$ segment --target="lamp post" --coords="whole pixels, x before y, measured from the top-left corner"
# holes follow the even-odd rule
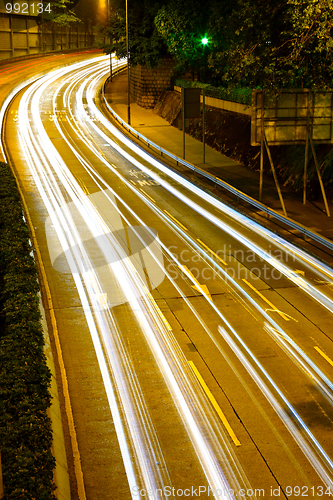
[[[202,122],[203,146],[203,162],[205,165],[205,90],[204,88],[202,89],[203,95],[203,100],[202,98],[203,106]],[[204,80],[206,84],[206,55],[205,48],[209,43],[209,39],[205,35],[201,40],[202,46],[203,44],[204,56]]]
[[[127,70],[128,90],[127,100],[128,116],[128,122],[129,126],[131,121],[130,116],[130,75],[129,54],[129,35],[128,30],[128,4],[127,0],[126,1],[126,42],[127,62]]]
[[[112,54],[110,50],[110,82],[112,82],[113,75],[112,64]],[[110,21],[110,0],[108,0],[107,5],[107,17],[109,23]],[[110,38],[110,46],[111,44],[111,36]]]
[[[209,38],[208,40],[207,36],[205,36],[201,39],[201,43],[203,47],[203,51],[204,67],[204,83],[206,83],[206,47],[209,43]]]

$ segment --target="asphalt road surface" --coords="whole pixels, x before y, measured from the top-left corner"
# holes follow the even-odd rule
[[[98,92],[109,71],[109,57],[89,54],[57,68],[49,71],[18,93],[9,106],[3,130],[7,156],[17,175],[30,214],[50,290],[65,365],[80,460],[74,461],[78,490],[72,498],[102,499],[177,498],[327,498],[333,495],[333,442],[332,438],[333,400],[333,348],[332,343],[333,269],[221,202],[129,141],[104,116]]]

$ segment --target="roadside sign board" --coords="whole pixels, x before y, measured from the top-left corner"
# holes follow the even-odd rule
[[[200,118],[200,102],[201,88],[182,88],[183,94],[184,117],[185,119],[190,118]]]
[[[256,146],[261,145],[262,128],[264,128],[266,138],[269,145],[280,145],[305,144],[307,135],[307,129],[311,134],[312,140],[317,143],[333,143],[333,130],[332,126],[333,104],[333,91],[312,92],[306,89],[299,90],[284,90],[280,92],[278,97],[273,98],[269,98],[264,95],[264,91],[260,90],[254,90],[252,94],[251,142],[251,145]]]

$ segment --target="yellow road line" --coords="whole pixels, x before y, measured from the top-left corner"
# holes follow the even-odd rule
[[[196,240],[198,241],[207,249],[219,260],[225,265],[227,265],[227,263],[222,259],[212,250],[203,242],[199,239]]]
[[[43,283],[45,288],[52,327],[61,377],[62,386],[70,435],[74,462],[74,467],[77,484],[78,494],[80,500],[86,500],[86,496],[80,455],[77,439],[69,391],[67,376],[61,348],[53,304],[44,266],[34,230],[25,202],[25,215],[27,216],[29,223],[40,269],[43,279]]]
[[[330,359],[319,347],[315,346],[314,347],[314,348],[327,362],[333,366],[333,360]]]
[[[185,230],[187,231],[189,230],[174,217],[166,210],[163,211],[171,218],[180,226]]]
[[[223,412],[217,402],[198,370],[193,361],[188,361],[193,371],[200,383],[220,418],[231,438],[236,446],[240,446],[241,444],[235,434]]]
[[[288,316],[278,309],[262,294],[250,283],[245,279],[243,279],[241,280],[245,283],[259,296],[275,311],[282,317],[287,321],[291,320],[290,319]]]
[[[139,188],[142,193],[146,196],[154,203],[156,203],[156,201],[148,194],[141,188]]]

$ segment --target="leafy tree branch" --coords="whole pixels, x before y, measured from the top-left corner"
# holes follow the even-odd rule
[[[56,0],[56,1],[50,1],[51,9],[50,13],[43,13],[43,19],[47,21],[52,21],[60,26],[69,26],[73,23],[80,23],[82,22],[76,15],[74,11],[69,8],[73,6],[73,2],[70,0]]]

